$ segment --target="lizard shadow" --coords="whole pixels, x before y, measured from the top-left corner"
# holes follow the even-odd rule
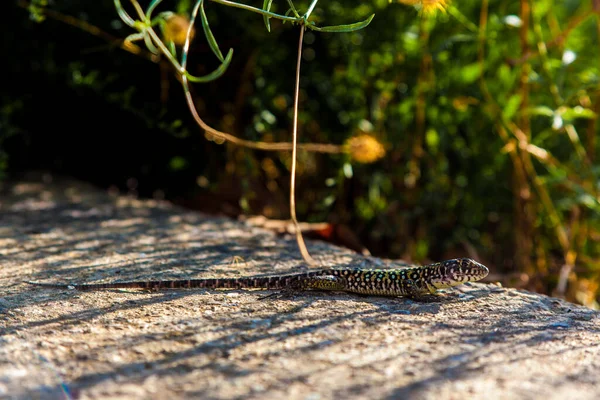
[[[340,291],[332,291],[313,289],[304,291],[302,290],[280,290],[260,297],[259,300],[278,299],[291,299],[308,295],[314,295],[322,297],[324,299],[337,300],[340,296],[332,297],[336,294],[340,295],[351,296],[358,300],[363,300],[371,303],[374,299],[387,300],[393,299],[397,300],[401,299],[410,301],[414,303],[421,303],[426,304],[430,303],[439,304],[444,304],[468,301],[475,299],[489,296],[490,292],[487,290],[475,288],[470,288],[466,292],[459,289],[442,290],[434,294],[425,294],[417,296],[386,296]],[[471,286],[473,284],[465,284]]]
[[[283,301],[296,301],[300,298],[306,298],[313,302],[316,301],[325,301],[329,302],[342,301],[350,301],[371,304],[388,313],[405,314],[409,315],[428,314],[436,314],[440,312],[444,306],[454,304],[467,302],[489,296],[489,291],[471,287],[467,292],[463,292],[456,289],[452,289],[439,293],[422,295],[417,297],[405,296],[382,296],[344,292],[316,290],[304,291],[282,290],[258,297],[258,301],[282,300]]]
[[[466,284],[471,287],[465,292],[455,288],[441,291],[435,294],[426,294],[418,296],[382,296],[340,291],[331,291],[314,289],[310,290],[296,290],[292,289],[274,290],[251,290],[257,297],[256,301],[285,301],[290,302],[305,299],[312,302],[317,301],[351,301],[372,304],[383,307],[387,312],[391,306],[401,307],[408,306],[416,313],[436,313],[440,311],[441,306],[471,301],[491,295],[489,290],[473,288],[473,284]],[[183,296],[190,290],[199,293],[215,294],[224,292],[241,294],[248,293],[248,289],[232,289],[228,290],[218,289],[200,289],[200,291],[193,289],[172,289],[142,289],[141,293],[170,293],[176,297]],[[116,293],[140,293],[140,289],[105,289],[106,291]]]

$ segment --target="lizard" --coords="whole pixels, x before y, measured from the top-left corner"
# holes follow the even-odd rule
[[[489,272],[487,267],[469,258],[457,258],[427,265],[390,269],[371,269],[356,267],[323,269],[299,273],[268,276],[256,276],[233,278],[211,278],[180,280],[156,280],[82,284],[45,283],[26,281],[30,284],[48,288],[74,289],[83,291],[90,290],[124,288],[136,288],[154,290],[188,288],[223,289],[275,289],[299,291],[308,290],[342,291],[368,295],[417,297],[428,293],[435,294],[437,289],[449,288],[466,282],[482,280]]]

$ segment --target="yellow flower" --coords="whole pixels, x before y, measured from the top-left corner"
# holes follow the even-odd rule
[[[385,155],[385,150],[383,145],[374,137],[368,134],[361,133],[348,139],[345,145],[345,151],[350,155],[352,159],[360,163],[371,163],[376,161]]]
[[[439,11],[445,12],[451,0],[398,0],[398,2],[405,4],[414,6],[419,9],[421,13],[429,15]]]
[[[174,15],[169,18],[166,21],[164,29],[164,39],[167,41],[173,41],[176,45],[181,46],[185,43],[187,33],[190,23],[186,17],[178,15]],[[193,27],[189,39],[193,39],[195,31]]]

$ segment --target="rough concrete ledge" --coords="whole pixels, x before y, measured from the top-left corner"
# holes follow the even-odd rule
[[[473,284],[447,291],[443,296],[425,301],[315,292],[280,298],[261,299],[267,292],[186,290],[154,292],[123,290],[87,292],[31,287],[22,280],[57,282],[93,282],[138,279],[164,279],[281,273],[304,270],[293,237],[278,237],[270,232],[228,219],[186,211],[165,203],[111,196],[79,182],[57,180],[53,182],[29,181],[3,187],[0,204],[0,398],[223,399],[487,399],[600,399],[600,313],[551,297],[484,284]],[[368,265],[384,267],[391,262],[357,255],[349,251],[319,242],[308,242],[311,252],[323,265]]]

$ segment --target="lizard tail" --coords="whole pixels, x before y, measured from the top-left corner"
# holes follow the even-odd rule
[[[165,289],[196,288],[219,289],[219,288],[236,289],[254,288],[259,289],[279,289],[292,288],[302,284],[303,280],[301,276],[295,275],[290,275],[286,276],[258,277],[234,278],[216,278],[162,281],[154,280],[104,283],[90,284],[60,284],[25,281],[29,284],[48,288],[73,289],[81,291],[103,289],[134,288],[156,290]]]

